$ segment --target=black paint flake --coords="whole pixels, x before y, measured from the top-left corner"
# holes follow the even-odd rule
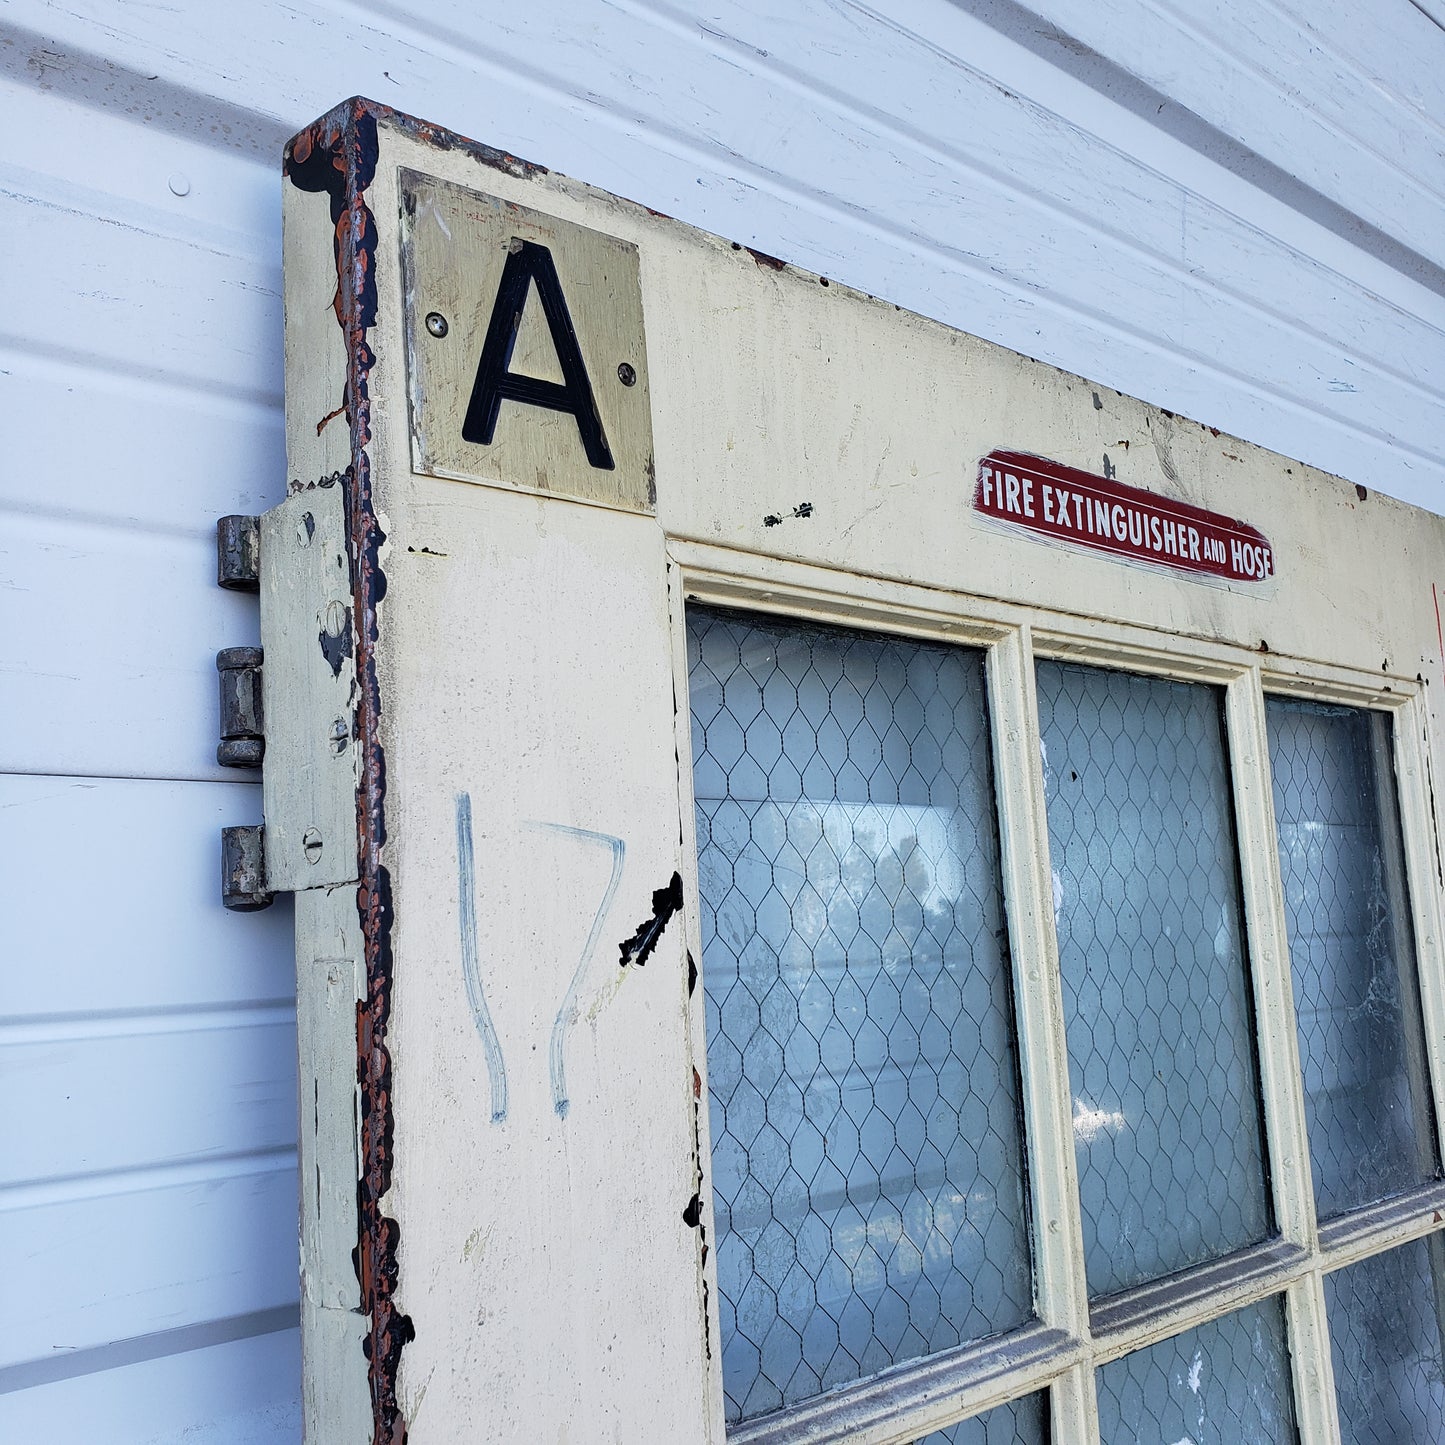
[[[682,881],[679,873],[675,872],[666,888],[653,891],[653,916],[640,924],[635,933],[620,945],[620,965],[626,967],[630,962],[642,967],[654,951],[672,917],[682,907],[683,899]]]

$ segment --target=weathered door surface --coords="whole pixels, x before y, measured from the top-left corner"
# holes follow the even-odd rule
[[[1094,1441],[1147,1414],[1167,1437],[1327,1440],[1377,1396],[1411,1421],[1437,1418],[1440,1094],[1445,1068],[1437,824],[1445,523],[1339,480],[359,99],[299,134],[287,149],[285,219],[288,499],[262,521],[267,880],[296,894],[301,1073],[303,1326],[309,1440],[426,1442]],[[1410,1313],[1384,1333],[1356,1328],[1387,1296]]]

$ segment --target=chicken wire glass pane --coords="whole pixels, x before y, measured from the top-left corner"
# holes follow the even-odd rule
[[[1230,781],[1220,695],[1216,688],[1053,662],[1039,662],[1037,672],[1048,823],[1089,1289],[1096,1295],[1114,1292],[1257,1242],[1271,1232],[1251,994],[1244,945]]]
[[[1213,1441],[1235,1445],[1278,1445],[1298,1441],[1282,1302],[1276,1296],[1126,1356],[1099,1369],[1096,1374],[1101,1445],[1213,1445]]]
[[[749,1418],[905,1360],[1007,1330],[1033,1314],[1012,1008],[982,660],[978,652],[697,608],[688,618],[718,1285],[727,1419]]]
[[[1442,1354],[1439,1303],[1431,1256],[1440,1244],[1418,1241],[1327,1275],[1324,1281],[1343,1445],[1436,1445],[1445,1438],[1445,1358]]]
[[[1049,1445],[1047,1392],[1039,1392],[997,1407],[947,1428],[930,1434],[914,1445]]]
[[[1272,698],[1266,701],[1274,800],[1313,1171],[1320,1215],[1332,1215],[1412,1186],[1437,1173],[1433,1120],[1423,1060],[1424,1047],[1395,794],[1388,718],[1359,709]]]

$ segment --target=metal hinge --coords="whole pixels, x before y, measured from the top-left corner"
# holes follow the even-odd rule
[[[255,646],[222,649],[216,656],[219,682],[219,739],[216,758],[222,766],[256,769],[262,766],[264,754],[264,721],[262,705],[262,649]],[[222,902],[229,910],[252,911],[269,906],[274,899],[266,887],[263,826],[255,825],[222,828]],[[233,590],[258,591],[260,570],[259,520],[256,516],[231,515],[220,518],[217,525],[217,581],[220,586]]]
[[[262,698],[262,673],[263,653],[260,647],[239,647],[220,650],[215,657],[219,680],[219,717],[220,739],[217,750],[217,761],[223,766],[254,769],[262,766],[264,754],[264,728]]]
[[[273,894],[265,887],[264,829],[262,825],[224,827],[221,831],[222,859],[222,901],[225,907],[234,911],[254,911],[268,907],[273,901]]]
[[[222,588],[254,592],[259,590],[260,536],[259,517],[249,515],[228,515],[220,518],[217,524],[217,582]]]

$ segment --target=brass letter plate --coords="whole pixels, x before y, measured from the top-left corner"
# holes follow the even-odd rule
[[[419,473],[511,487],[639,512],[654,511],[652,437],[637,247],[626,241],[409,170],[401,170],[406,345],[413,467]]]

